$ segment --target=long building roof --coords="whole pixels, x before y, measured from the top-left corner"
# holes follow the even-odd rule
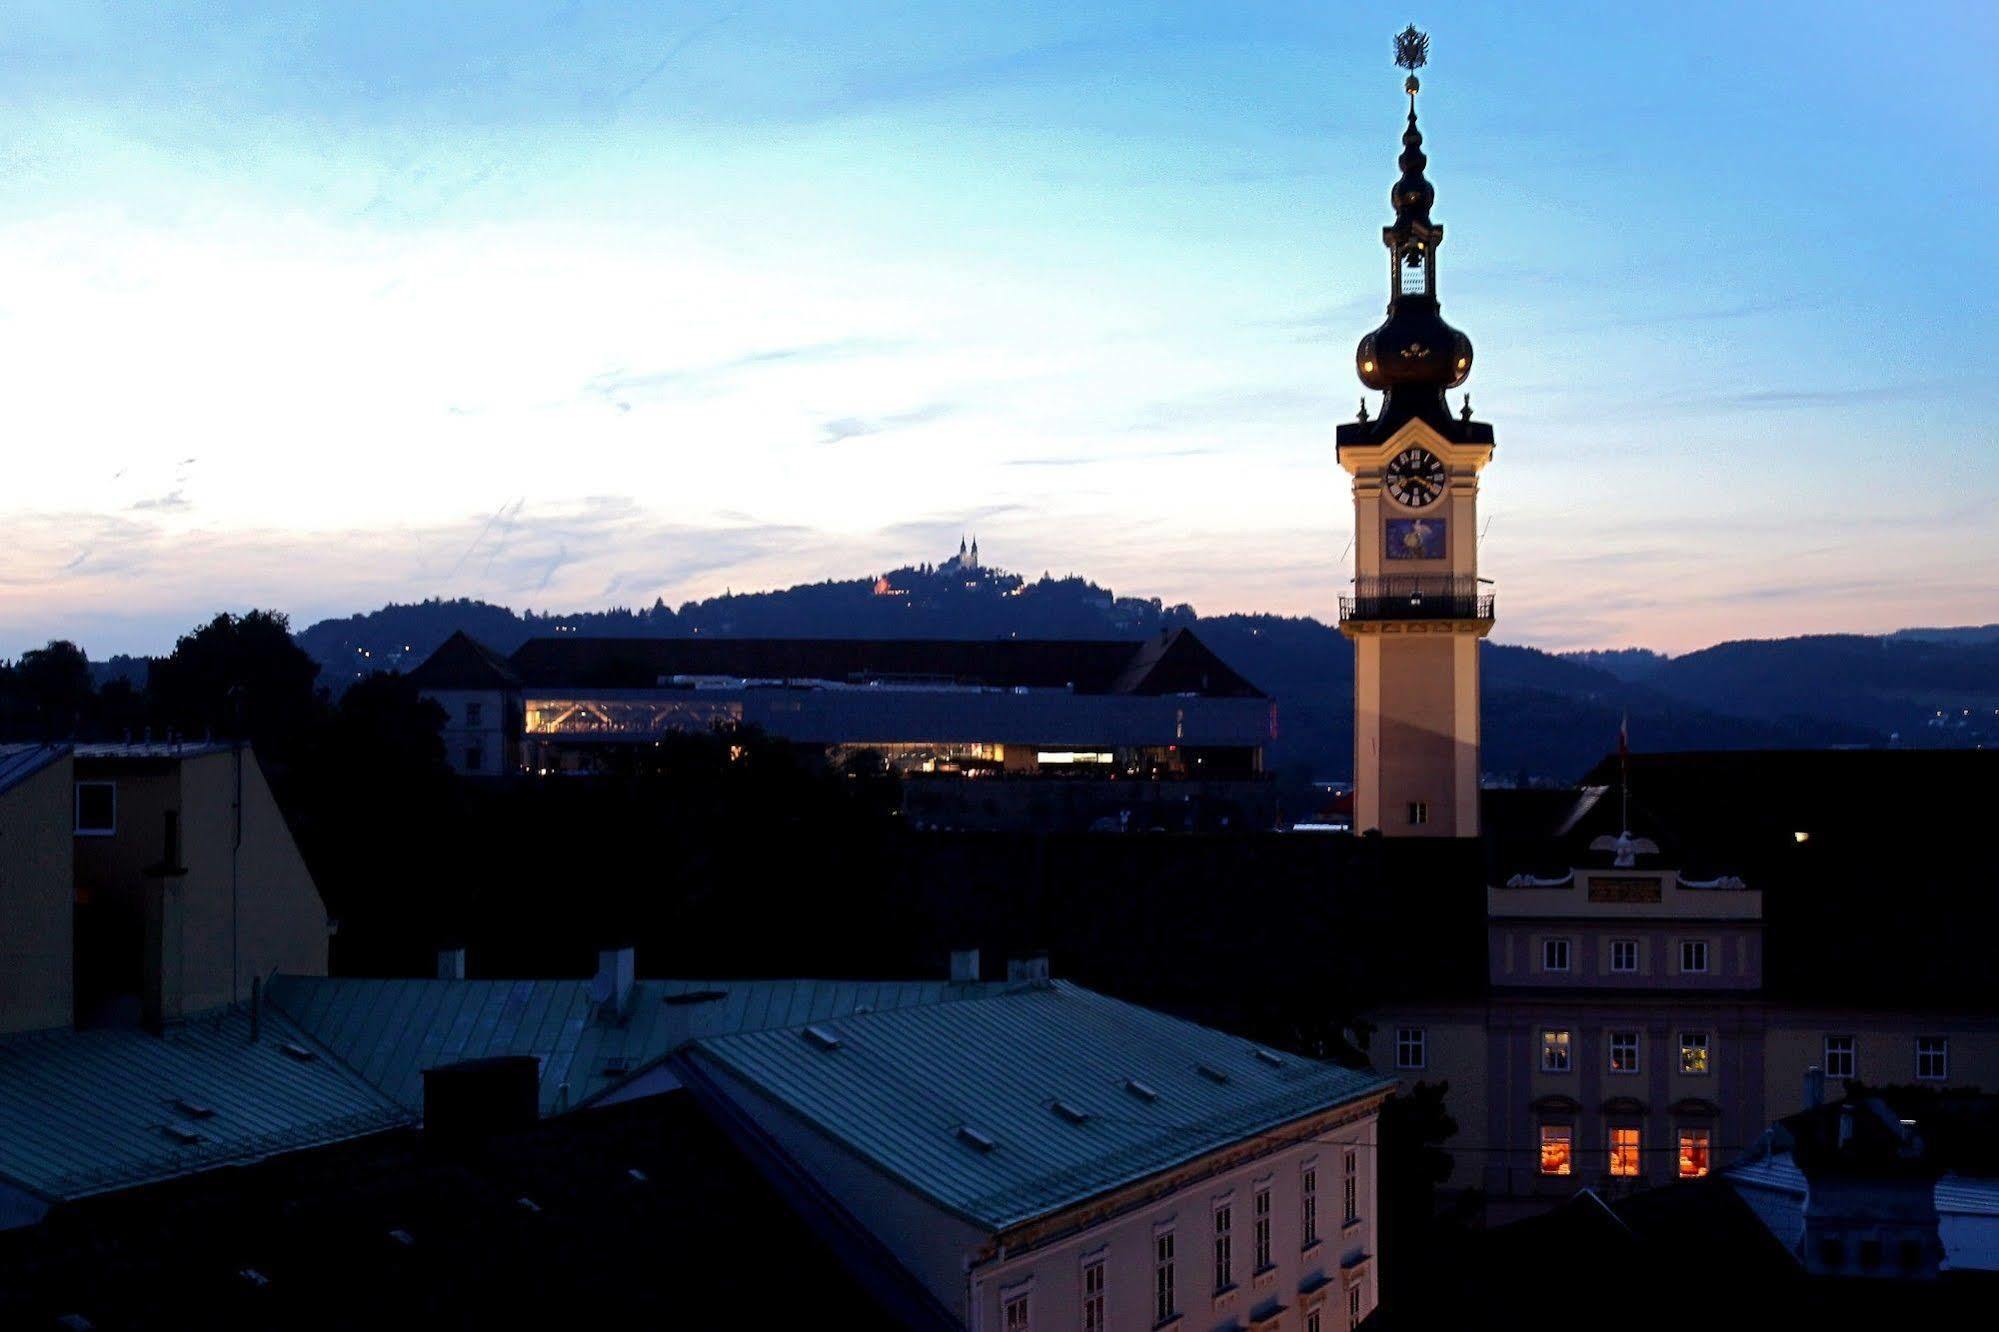
[[[640,980],[616,1014],[605,1012],[590,979],[520,980],[375,979],[277,976],[268,987],[271,1001],[369,1083],[411,1113],[422,1112],[424,1069],[462,1060],[509,1054],[531,1054],[541,1059],[540,1094],[542,1113],[552,1114],[594,1099],[694,1039],[767,1026],[787,1027],[849,1015],[857,1011],[942,1003],[987,994],[995,985],[941,981],[735,980]]]
[[[49,1201],[85,1196],[349,1138],[408,1122],[411,1116],[347,1069],[313,1049],[306,1037],[279,1015],[267,1013],[258,1040],[252,1041],[248,1014],[227,1012],[188,1021],[159,1036],[135,1029],[62,1030],[0,1039],[0,1178]]]
[[[28,743],[0,744],[0,793],[25,780],[55,761],[68,751],[66,746]]]
[[[532,639],[517,650],[506,666],[526,687],[544,689],[647,689],[679,676],[852,683],[943,683],[962,687],[1070,689],[1077,693],[1155,696],[1185,693],[1208,697],[1259,698],[1266,696],[1186,629],[1177,629],[1144,640],[899,640],[726,638],[587,638],[567,635]],[[440,687],[448,665],[477,666],[480,680],[499,679],[490,661],[474,661],[464,645],[447,643],[431,660],[449,657],[432,673],[429,660],[412,675],[421,686]]]
[[[740,1033],[697,1041],[685,1057],[699,1074],[718,1068],[791,1112],[945,1209],[996,1232],[1058,1211],[1300,1119],[1393,1087],[1391,1080],[1294,1055],[1260,1049],[1239,1038],[1058,981],[1015,986],[975,1002],[872,1012],[801,1027]]]

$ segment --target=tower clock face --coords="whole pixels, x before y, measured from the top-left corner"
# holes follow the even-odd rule
[[[1445,488],[1446,474],[1443,462],[1426,448],[1410,447],[1397,455],[1388,464],[1385,474],[1387,491],[1398,503],[1411,508],[1424,508],[1439,498]]]

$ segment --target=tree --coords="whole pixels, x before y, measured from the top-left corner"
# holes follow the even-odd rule
[[[12,672],[13,690],[24,718],[42,739],[57,739],[71,737],[85,721],[95,692],[86,655],[75,643],[65,640],[52,640],[43,648],[26,651]]]
[[[249,740],[267,762],[284,763],[299,754],[327,705],[314,686],[320,668],[291,638],[287,619],[282,613],[253,610],[239,617],[225,613],[179,640],[172,655],[154,663],[149,689],[157,724],[188,737],[208,735]]]

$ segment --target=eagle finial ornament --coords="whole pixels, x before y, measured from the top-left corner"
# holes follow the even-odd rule
[[[1395,64],[1412,72],[1426,64],[1430,37],[1417,29],[1411,24],[1395,37]]]

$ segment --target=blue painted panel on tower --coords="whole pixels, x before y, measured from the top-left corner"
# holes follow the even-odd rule
[[[1385,535],[1385,557],[1392,560],[1402,559],[1415,560],[1442,559],[1446,557],[1446,522],[1442,519],[1415,518],[1387,520]]]

